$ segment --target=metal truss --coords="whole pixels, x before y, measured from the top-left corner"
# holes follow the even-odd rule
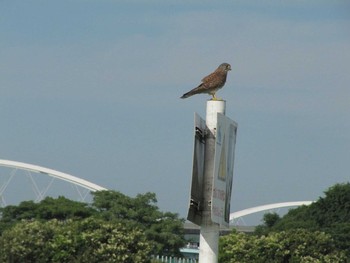
[[[56,179],[64,181],[68,183],[72,186],[73,190],[78,194],[78,201],[85,201],[89,193],[95,191],[108,190],[105,188],[80,178],[64,173],[54,170],[43,167],[30,164],[12,161],[4,160],[0,160],[0,166],[6,167],[12,169],[9,174],[0,174],[0,207],[3,207],[7,205],[5,198],[5,192],[11,182],[15,176],[26,176],[29,180],[32,189],[35,195],[35,201],[38,202],[42,200],[46,197],[48,192]],[[41,176],[45,176],[49,178],[48,182],[44,184]],[[23,173],[19,173],[20,170]]]
[[[230,221],[231,225],[238,225],[239,222],[245,223],[243,219],[244,216],[264,211],[274,211],[275,209],[279,210],[277,209],[288,207],[294,207],[304,205],[309,205],[314,202],[312,201],[297,201],[293,202],[289,202],[277,203],[259,206],[250,208],[235,212],[230,214]]]

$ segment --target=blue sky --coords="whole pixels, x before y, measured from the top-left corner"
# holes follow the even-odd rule
[[[157,193],[160,209],[176,212],[186,217],[188,203],[193,149],[193,113],[197,112],[205,118],[206,95],[198,95],[185,100],[178,99],[182,94],[199,84],[201,79],[224,61],[232,65],[226,85],[217,95],[227,100],[227,115],[239,124],[236,152],[233,193],[231,206],[233,211],[274,202],[314,200],[327,188],[335,183],[349,181],[350,141],[350,4],[346,1],[180,1],[170,3],[163,1],[64,0],[58,1],[12,1],[0,1],[0,115],[1,121],[0,146],[0,158],[36,164],[72,174],[132,196],[150,191]]]

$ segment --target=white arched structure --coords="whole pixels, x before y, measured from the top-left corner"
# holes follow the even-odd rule
[[[234,220],[242,217],[247,215],[263,211],[275,209],[288,207],[292,207],[304,205],[309,205],[314,201],[297,201],[295,202],[287,202],[279,203],[264,205],[246,209],[236,212],[231,213],[230,216],[230,222]]]
[[[16,169],[14,171],[8,179],[3,185],[0,185],[0,207],[1,203],[5,204],[5,202],[2,195],[10,182],[15,173],[18,169],[26,171],[28,176],[30,177],[33,185],[33,189],[37,196],[37,202],[43,199],[45,195],[52,183],[55,178],[59,179],[63,181],[73,184],[80,196],[83,201],[88,193],[83,194],[79,191],[78,186],[84,188],[86,192],[90,191],[95,192],[95,191],[108,190],[103,187],[88,181],[71,175],[66,173],[61,172],[47,168],[31,164],[13,161],[0,159],[0,166],[5,167]],[[31,175],[31,173],[39,173],[51,177],[52,179],[51,181],[44,190],[40,190],[38,186],[35,181]]]
[[[0,166],[2,166],[9,167],[18,169],[17,168],[33,172],[45,174],[49,176],[63,180],[73,184],[78,185],[91,191],[96,191],[107,190],[107,189],[96,184],[92,183],[88,181],[71,175],[54,170],[35,165],[20,162],[5,160],[1,160],[0,158]]]

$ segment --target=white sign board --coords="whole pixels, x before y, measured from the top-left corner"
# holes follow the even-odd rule
[[[215,223],[228,227],[229,223],[230,205],[232,185],[234,161],[234,156],[237,128],[237,123],[222,114],[218,113],[217,118],[217,124],[215,148],[214,173],[212,195],[212,205],[211,220]]]
[[[205,143],[205,137],[206,125],[204,120],[195,112],[194,142],[193,165],[192,174],[192,178],[190,198],[190,202],[187,219],[195,224],[200,225],[202,217],[201,209],[202,211],[203,189],[204,165]]]

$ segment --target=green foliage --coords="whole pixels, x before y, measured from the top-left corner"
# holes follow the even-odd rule
[[[183,224],[184,220],[180,219],[177,214],[159,211],[156,197],[154,193],[139,194],[134,199],[115,191],[103,191],[93,193],[94,198],[92,206],[60,197],[56,199],[48,197],[38,203],[30,202],[23,202],[17,206],[8,206],[0,210],[2,216],[0,220],[0,238],[4,245],[6,238],[10,241],[6,244],[12,244],[16,249],[11,250],[9,246],[3,246],[3,256],[8,256],[8,262],[41,262],[41,253],[52,255],[52,262],[93,262],[91,258],[95,258],[97,262],[108,262],[108,258],[113,262],[141,262],[138,255],[142,250],[145,254],[140,255],[158,254],[176,256],[180,254],[179,249],[185,245]],[[23,241],[23,245],[19,245],[16,236],[20,236]],[[51,244],[52,248],[47,248],[47,244]],[[38,261],[27,261],[34,258]],[[146,262],[146,256],[142,262]],[[16,261],[11,261],[13,257]]]
[[[270,231],[280,231],[288,229],[305,228],[303,229],[315,230],[319,229],[316,222],[310,213],[310,206],[301,206],[295,209],[292,209],[271,228],[270,227]]]
[[[337,184],[329,188],[325,193],[325,197],[320,197],[318,201],[311,205],[310,210],[310,214],[314,219],[320,227],[328,227],[336,223],[350,222],[350,183],[345,184]]]
[[[333,224],[329,227],[324,229],[324,231],[330,234],[333,238],[335,242],[336,248],[338,249],[346,252],[348,257],[350,258],[350,222],[345,222],[343,223],[335,223]]]
[[[1,209],[2,216],[1,221],[4,222],[11,223],[17,222],[21,220],[30,220],[34,219],[45,220],[54,219],[65,220],[75,218],[85,218],[93,215],[96,212],[85,203],[78,202],[70,200],[64,197],[59,197],[56,199],[49,197],[47,197],[39,203],[35,203],[32,201],[26,201],[22,202],[17,206],[8,206]]]
[[[256,233],[260,235],[278,231],[284,231],[302,228],[312,231],[321,231],[330,234],[334,240],[336,249],[345,251],[350,259],[350,183],[346,183],[344,184],[337,184],[331,187],[325,192],[325,196],[320,198],[309,206],[302,206],[291,210],[282,218],[269,227],[267,227],[266,223],[262,226],[258,226]]]
[[[350,183],[344,184],[337,184],[325,191],[325,196],[320,198],[309,206],[301,206],[295,209],[290,210],[285,216],[281,218],[276,214],[269,213],[264,215],[263,221],[264,223],[256,228],[255,235],[247,235],[234,233],[226,237],[221,238],[220,256],[221,258],[220,262],[349,262],[345,259],[350,258]]]
[[[266,226],[266,227],[270,228],[274,226],[280,219],[280,216],[276,213],[268,213],[264,215],[263,219],[264,223]]]
[[[17,206],[7,206],[3,208],[0,208],[1,215],[0,226],[0,234],[6,229],[19,222],[22,220],[44,220],[57,219],[61,220],[74,219],[81,219],[89,217],[93,215],[96,211],[88,206],[87,204],[70,200],[64,197],[59,197],[56,199],[50,197],[46,197],[45,199],[38,203],[31,201],[26,201],[22,202]]]
[[[336,250],[334,242],[330,235],[316,231],[310,231],[303,229],[292,230],[277,232],[272,232],[265,236],[248,235],[234,232],[231,234],[220,238],[220,245],[219,262],[224,263],[233,263],[238,262],[242,263],[249,262],[272,262],[270,263],[288,262],[346,262],[346,257],[344,253]]]
[[[37,221],[22,221],[4,232],[0,238],[0,258],[1,262],[79,262],[83,263],[114,262],[149,262],[151,248],[144,234],[138,229],[131,229],[123,225],[110,223],[105,221],[92,218],[77,221],[69,220],[64,222],[55,220],[51,220],[43,222]]]
[[[303,206],[292,210],[278,222],[275,229],[285,229],[293,227],[297,224],[301,227],[308,228],[314,226],[315,229],[321,229],[330,227],[335,224],[347,222],[350,222],[350,182],[345,184],[337,184],[329,188],[325,193],[325,197],[320,197],[317,201],[313,203],[309,206]],[[290,222],[293,221],[294,223]]]
[[[255,236],[250,236],[243,233],[239,233],[234,229],[231,234],[219,238],[219,262],[221,263],[250,262],[254,262],[258,259],[257,255],[252,252],[254,245],[255,240]]]
[[[99,215],[105,219],[115,219],[133,221],[137,222],[146,226],[148,226],[153,223],[154,219],[158,218],[161,213],[156,205],[157,200],[154,193],[139,194],[134,198],[127,196],[119,192],[113,191],[101,191],[92,193],[94,197],[93,203],[93,207],[99,212]]]
[[[44,225],[37,221],[32,222],[24,223],[18,223],[13,227],[3,232],[0,238],[0,256],[1,262],[46,262],[43,260],[47,255],[50,259],[51,251],[46,246],[48,240],[52,239],[54,232],[52,228],[48,225]]]
[[[4,208],[0,208],[1,215],[0,226],[0,234],[6,229],[10,227],[16,223],[17,222],[23,219],[32,219],[36,217],[36,212],[37,204],[32,201],[25,201],[20,203],[20,205],[16,206],[7,206]]]
[[[255,230],[255,234],[259,235],[263,235],[269,232],[271,228],[275,226],[278,221],[279,223],[280,217],[277,213],[265,213],[263,217],[263,225],[261,225],[257,226]]]
[[[37,204],[32,201],[23,201],[25,202],[21,202],[18,206],[6,206],[5,208],[1,208],[0,207],[2,216],[1,220],[4,222],[12,222],[17,221],[23,219],[31,219],[36,217],[36,212]]]
[[[184,221],[178,218],[178,215],[173,213],[167,212],[165,213],[160,211],[156,204],[157,200],[154,193],[139,194],[134,198],[123,195],[119,192],[111,191],[102,191],[93,193],[94,197],[93,206],[97,209],[99,217],[100,217],[106,220],[112,220],[121,221],[129,225],[133,225],[138,227],[144,231],[148,239],[153,244],[153,253],[156,254],[178,256],[179,255],[179,249],[185,245],[184,232],[183,225]]]
[[[74,219],[81,219],[86,218],[91,216],[96,213],[92,208],[88,207],[87,203],[76,202],[60,196],[56,199],[49,197],[46,198],[39,203],[37,209],[37,218],[46,220],[55,219],[61,220]]]

